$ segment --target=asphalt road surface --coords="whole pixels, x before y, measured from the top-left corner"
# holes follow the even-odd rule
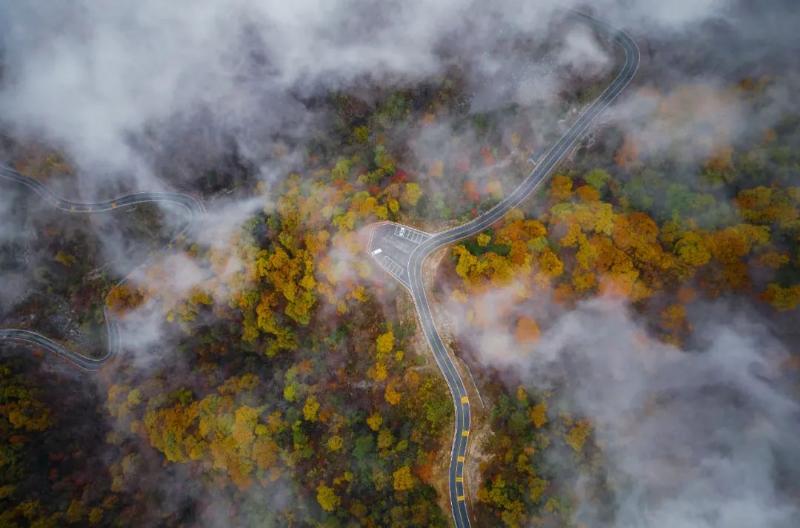
[[[530,173],[511,193],[495,206],[472,220],[454,228],[433,234],[425,233],[409,227],[387,222],[376,224],[371,234],[368,250],[377,263],[404,285],[412,295],[423,330],[436,362],[446,381],[453,398],[455,410],[455,424],[449,471],[449,497],[456,528],[469,528],[470,522],[465,498],[464,467],[470,430],[470,403],[463,382],[436,329],[422,279],[422,265],[427,257],[442,247],[475,235],[488,228],[535,191],[547,180],[557,166],[585,134],[595,119],[624,89],[634,77],[639,63],[639,50],[634,40],[624,32],[616,30],[605,23],[582,13],[572,14],[611,39],[624,53],[624,61],[616,76],[600,95],[581,112],[573,124],[550,149],[538,158],[538,163]]]
[[[494,207],[465,224],[436,234],[430,234],[405,226],[385,222],[374,227],[369,247],[372,257],[411,292],[426,337],[453,398],[455,410],[455,424],[449,472],[449,495],[455,526],[461,528],[470,527],[465,497],[464,466],[470,429],[470,403],[463,382],[436,329],[422,280],[422,264],[427,257],[442,247],[477,234],[496,222],[538,188],[576,144],[599,114],[621,93],[634,76],[639,62],[639,52],[635,43],[628,35],[586,15],[575,13],[578,17],[601,33],[605,33],[624,51],[625,60],[617,75],[596,100],[586,106],[569,130],[540,158],[538,164],[516,189]],[[0,179],[26,187],[56,208],[71,213],[98,213],[143,203],[171,203],[185,208],[188,218],[187,225],[178,236],[185,232],[203,209],[202,203],[189,195],[163,192],[130,194],[114,200],[92,203],[73,202],[56,196],[41,183],[17,172],[8,166],[0,165]],[[0,339],[19,342],[44,349],[68,361],[80,369],[94,371],[119,351],[117,324],[109,310],[104,309],[108,336],[108,350],[102,358],[91,358],[67,349],[58,343],[33,331],[18,329],[0,329]]]
[[[153,203],[168,203],[180,206],[186,211],[187,221],[184,227],[172,240],[175,240],[187,231],[200,213],[204,211],[203,204],[190,195],[166,192],[138,193],[126,195],[116,199],[107,201],[87,203],[69,201],[55,195],[43,184],[5,165],[0,164],[0,182],[14,184],[25,187],[39,196],[55,208],[70,213],[100,213],[140,204]],[[107,335],[107,351],[102,357],[94,358],[70,350],[53,340],[33,331],[21,329],[0,329],[0,341],[13,341],[43,349],[67,361],[78,368],[87,371],[96,371],[109,359],[117,354],[120,346],[117,323],[107,306],[103,308]],[[125,277],[116,286],[124,284],[129,278]]]

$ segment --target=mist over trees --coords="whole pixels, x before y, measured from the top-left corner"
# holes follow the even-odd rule
[[[503,2],[487,7],[454,0],[389,6],[372,2],[279,5],[242,1],[223,9],[206,2],[100,9],[92,4],[4,6],[0,97],[3,161],[62,195],[90,201],[142,190],[184,191],[202,199],[208,211],[185,235],[169,243],[185,221],[179,211],[147,204],[84,217],[57,212],[23,189],[0,180],[0,326],[35,330],[82,354],[98,356],[105,350],[104,305],[119,319],[123,352],[90,378],[38,350],[3,342],[0,366],[0,526],[450,526],[447,468],[453,425],[452,399],[421,334],[411,297],[365,256],[371,223],[390,220],[433,232],[467,221],[501,200],[605,84],[618,59],[606,41],[565,18],[558,2]],[[467,383],[474,412],[465,482],[472,521],[476,526],[797,526],[797,408],[800,283],[800,115],[793,97],[799,81],[789,52],[798,46],[793,3],[641,2],[591,6],[638,39],[644,63],[635,84],[535,195],[481,234],[447,248],[425,265],[436,317]]]

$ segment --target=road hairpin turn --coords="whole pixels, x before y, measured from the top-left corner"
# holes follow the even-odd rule
[[[539,160],[536,166],[512,192],[495,206],[464,224],[441,232],[430,234],[402,225],[386,222],[373,225],[368,250],[375,261],[402,284],[411,293],[423,331],[439,368],[446,381],[453,399],[455,411],[455,423],[449,470],[449,497],[456,528],[469,528],[470,522],[466,504],[464,472],[470,428],[470,403],[464,384],[436,328],[422,279],[422,267],[426,258],[439,249],[458,241],[476,235],[496,222],[540,187],[549,177],[607,106],[620,94],[633,78],[638,68],[640,55],[635,41],[625,32],[616,30],[605,23],[583,13],[573,12],[571,14],[601,33],[608,35],[614,43],[624,51],[624,62],[614,79],[596,99],[585,107],[571,126]]]
[[[570,127],[539,160],[532,170],[512,192],[492,208],[460,226],[431,234],[407,226],[386,222],[373,225],[368,250],[373,259],[405,287],[412,296],[422,328],[437,365],[445,379],[453,399],[455,422],[449,469],[449,498],[456,528],[469,528],[470,522],[467,507],[464,469],[471,424],[470,401],[462,379],[436,328],[422,278],[423,264],[426,258],[441,248],[479,233],[495,223],[539,188],[549,177],[603,111],[624,89],[634,77],[639,63],[639,50],[631,37],[588,15],[572,12],[574,16],[606,36],[624,52],[624,62],[614,78],[598,97],[584,108]],[[201,202],[186,194],[163,192],[130,194],[113,200],[87,203],[69,201],[56,196],[45,185],[0,163],[0,180],[27,188],[55,208],[73,214],[99,213],[144,203],[169,203],[184,208],[188,220],[173,240],[187,232],[203,209]],[[103,357],[93,358],[76,352],[32,330],[18,329],[0,329],[0,342],[12,341],[43,349],[86,371],[95,371],[121,350],[118,325],[113,312],[105,305],[104,316],[108,339],[107,349]],[[125,285],[130,275],[118,282],[117,286]]]
[[[10,167],[0,164],[0,179],[24,187],[40,196],[43,200],[55,208],[68,213],[79,214],[101,213],[135,205],[150,203],[170,203],[181,207],[187,212],[187,221],[183,228],[173,237],[172,242],[187,232],[204,208],[201,202],[190,195],[170,192],[134,193],[111,200],[86,203],[69,201],[55,195],[42,183],[20,173]],[[104,317],[107,333],[107,349],[103,356],[94,358],[70,350],[58,343],[34,331],[21,329],[0,329],[0,344],[4,341],[13,341],[43,349],[67,361],[77,368],[87,371],[95,371],[119,352],[120,347],[118,325],[111,310],[104,304]],[[119,281],[115,286],[120,287],[128,281],[130,274]]]

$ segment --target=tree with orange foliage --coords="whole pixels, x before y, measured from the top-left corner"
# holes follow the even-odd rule
[[[715,149],[705,164],[705,170],[721,176],[730,174],[733,170],[733,163],[732,158],[733,154],[733,150],[730,146],[726,145]]]
[[[463,185],[463,192],[466,196],[468,200],[474,203],[478,203],[480,200],[480,194],[478,190],[477,184],[472,180],[466,180]]]
[[[639,156],[639,152],[636,143],[630,135],[626,135],[623,140],[623,143],[614,155],[614,161],[616,165],[622,168],[626,168],[637,161]]]
[[[396,387],[396,383],[393,381],[391,381],[387,384],[384,395],[386,402],[393,406],[399,404],[401,400],[401,394],[397,391]]]
[[[576,189],[576,193],[578,197],[581,201],[586,203],[597,202],[600,200],[600,193],[595,187],[588,185],[582,185]]]
[[[572,185],[573,187],[572,179],[567,176],[561,175],[556,175],[551,179],[550,190],[550,197],[552,201],[559,202],[566,201],[570,199],[572,195]]]
[[[261,420],[261,409],[236,402],[241,393],[252,390],[257,385],[257,378],[252,375],[230,378],[217,388],[216,392],[194,401],[189,391],[182,392],[177,402],[169,406],[149,408],[145,414],[142,430],[152,446],[162,453],[169,462],[186,463],[201,461],[215,471],[222,471],[240,490],[251,486],[254,468],[274,467],[278,459],[277,447],[270,435],[275,429],[272,424],[280,417],[271,416],[265,425]]]
[[[541,333],[540,329],[536,321],[530,317],[522,316],[516,322],[514,335],[517,342],[520,343],[535,343],[539,340]]]
[[[110,310],[117,315],[121,315],[140,306],[144,299],[143,294],[137,289],[127,283],[114,286],[110,289],[106,298],[106,302]]]

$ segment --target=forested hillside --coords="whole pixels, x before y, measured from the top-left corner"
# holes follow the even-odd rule
[[[470,110],[471,87],[456,64],[447,73],[397,88],[375,85],[306,96],[306,105],[327,118],[310,123],[306,138],[282,137],[269,148],[270,172],[238,151],[175,187],[207,201],[209,213],[184,236],[172,241],[181,213],[145,206],[109,213],[99,225],[51,210],[26,194],[26,237],[0,238],[0,261],[34,276],[13,302],[1,303],[1,325],[36,329],[87,355],[105,349],[102,311],[105,302],[122,324],[123,351],[90,380],[59,360],[18,344],[3,343],[0,361],[0,526],[344,526],[450,527],[447,476],[454,405],[420,329],[409,293],[368,260],[369,225],[388,220],[435,232],[467,221],[494,205],[520,181],[568,122],[607,80],[604,72],[577,73],[555,101]],[[605,303],[624,316],[632,356],[700,357],[715,339],[700,331],[717,311],[746,312],[772,333],[767,360],[749,363],[740,377],[781,388],[778,396],[764,389],[759,405],[723,392],[732,384],[698,382],[698,392],[753,412],[741,423],[743,442],[773,424],[759,412],[764,401],[791,416],[798,397],[800,274],[800,114],[783,115],[735,137],[700,119],[711,140],[693,159],[678,159],[675,143],[656,148],[619,111],[582,142],[541,190],[476,238],[460,241],[426,264],[437,319],[476,397],[467,486],[474,526],[613,526],[635,484],[618,470],[616,446],[608,441],[607,415],[592,412],[575,393],[582,365],[552,351],[569,316]],[[3,138],[3,153],[19,171],[47,183],[70,181],[69,158],[48,147],[31,147],[10,134]],[[647,78],[632,89],[658,119],[693,120],[693,85],[658,90]],[[770,105],[787,77],[740,75],[715,91],[756,110]],[[648,394],[625,418],[657,416],[682,395],[668,384],[653,397],[641,386],[627,401]],[[796,498],[800,490],[789,450],[775,449],[780,495]],[[672,491],[684,483],[663,463],[658,484]],[[533,364],[555,365],[552,355],[566,358],[555,373],[540,376]],[[122,232],[132,247],[108,245],[105,231]],[[597,376],[595,386],[623,385],[619,378]],[[589,342],[603,331],[577,322]],[[682,469],[689,459],[669,451],[668,459]],[[731,363],[738,365],[739,349],[730,345]]]

